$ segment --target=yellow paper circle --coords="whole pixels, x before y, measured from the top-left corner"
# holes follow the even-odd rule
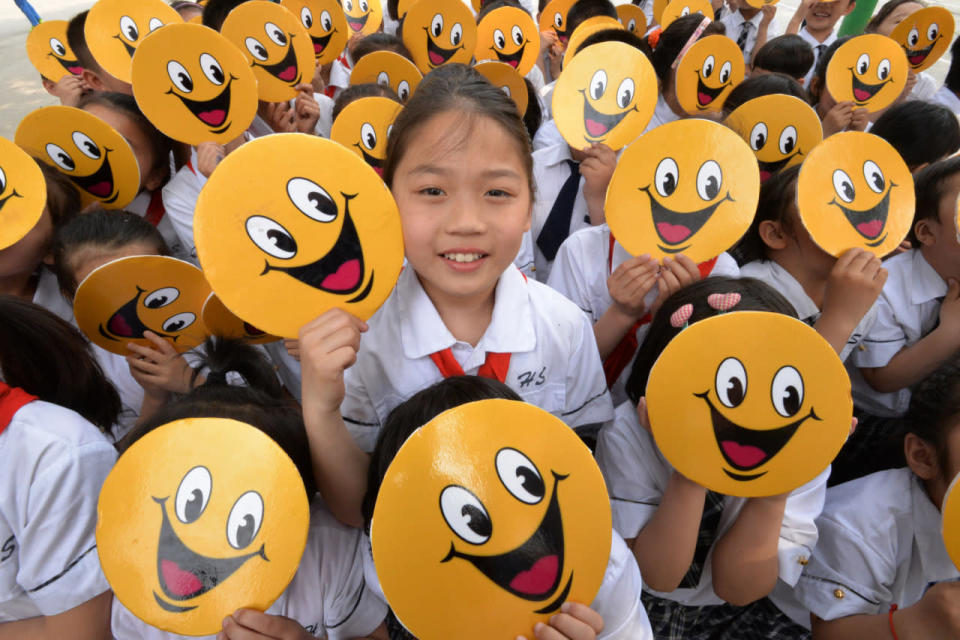
[[[135,99],[146,117],[161,131],[173,139],[193,145],[208,141],[224,144],[235,139],[249,127],[257,111],[257,81],[247,60],[231,42],[218,33],[202,25],[182,24],[158,31],[146,39],[138,49],[133,62],[133,90]]]
[[[624,4],[616,7],[619,21],[624,27],[627,30],[642,38],[645,36],[648,27],[646,15],[641,7],[630,4]]]
[[[663,13],[669,3],[670,0],[654,0],[652,10],[654,21],[663,28],[661,21],[662,19]]]
[[[366,55],[357,62],[351,73],[351,84],[376,83],[384,86],[388,86],[395,91],[402,102],[406,102],[419,84],[423,77],[418,68],[408,59],[392,51],[381,50],[372,52]]]
[[[131,612],[149,625],[180,635],[209,635],[221,631],[223,619],[241,607],[265,611],[281,594],[295,575],[307,541],[310,513],[304,485],[296,466],[276,442],[256,427],[225,418],[188,418],[162,425],[143,436],[122,455],[105,480],[99,496],[96,541],[101,566],[115,596]]]
[[[214,293],[210,293],[203,306],[201,316],[204,324],[212,335],[243,340],[250,344],[260,344],[272,342],[281,338],[265,333],[249,323],[245,322],[230,311]]]
[[[469,8],[460,0],[419,0],[408,11],[404,20],[402,34],[404,44],[410,52],[414,62],[423,74],[447,62],[467,64],[471,62],[476,48],[477,32],[475,20]]]
[[[573,58],[578,52],[583,42],[591,35],[599,31],[610,29],[625,29],[619,21],[607,16],[597,16],[586,20],[576,27],[573,33],[571,34],[565,50],[562,62],[562,68],[566,68],[570,63]]]
[[[713,9],[709,0],[671,0],[664,9],[661,16],[660,23],[663,29],[668,28],[670,24],[678,18],[683,17],[687,15],[699,13],[713,21],[714,15]]]
[[[777,4],[779,0],[745,0],[746,3],[751,7],[759,9],[764,7],[764,6]]]
[[[555,123],[563,137],[573,148],[582,149],[596,142],[604,143],[615,151],[631,142],[643,132],[653,114],[657,98],[657,80],[652,66],[640,50],[621,42],[610,41],[591,45],[572,60],[569,66],[565,67],[555,86],[552,105]]]
[[[353,34],[369,35],[379,30],[383,21],[381,0],[342,0],[342,8],[346,19],[349,32]]]
[[[19,241],[37,225],[46,205],[46,183],[42,172],[34,159],[18,146],[5,138],[0,138],[0,250],[6,249]]]
[[[392,462],[384,478],[373,515],[371,534],[373,557],[384,594],[398,619],[421,640],[487,640],[498,638],[533,637],[533,626],[555,614],[565,600],[589,604],[597,593],[607,565],[611,535],[611,514],[605,484],[591,455],[572,429],[542,409],[519,401],[492,399],[464,404],[439,415],[408,438]]]
[[[131,61],[136,49],[143,40],[162,26],[184,23],[179,14],[166,3],[161,0],[98,0],[89,11],[84,24],[84,37],[90,53],[102,68],[115,77],[125,82],[131,82]]]
[[[886,141],[872,134],[860,132],[842,132],[830,136],[810,152],[801,168],[797,185],[797,202],[801,220],[816,244],[832,255],[838,257],[850,248],[862,248],[882,258],[894,250],[906,236],[913,222],[915,199],[913,178],[907,166],[897,151]]]
[[[904,49],[910,69],[916,72],[922,71],[930,67],[946,52],[952,41],[955,27],[954,17],[947,8],[937,6],[931,6],[912,13],[896,26],[889,36]]]
[[[382,177],[387,147],[388,136],[394,122],[403,106],[392,99],[382,97],[364,97],[356,100],[347,105],[338,115],[331,128],[330,139],[351,150],[359,156]]]
[[[134,199],[140,188],[140,176],[138,163],[129,144],[117,131],[92,114],[76,108],[57,105],[37,109],[26,116],[17,127],[15,142],[29,153],[68,177],[78,189],[84,206],[97,202],[107,209],[121,209]]]
[[[202,190],[197,203],[194,224],[197,253],[205,274],[217,295],[232,312],[262,330],[281,337],[296,338],[300,327],[332,307],[339,307],[363,319],[369,318],[389,295],[402,268],[403,245],[399,214],[389,189],[360,157],[337,143],[307,134],[277,134],[250,141],[226,157],[218,166]]]
[[[571,34],[566,23],[566,17],[567,13],[576,0],[551,0],[544,8],[539,17],[538,30],[541,32],[552,30],[561,42],[567,42]]]
[[[525,76],[533,67],[537,60],[540,50],[540,35],[536,24],[531,17],[524,9],[506,6],[493,10],[484,17],[477,26],[476,61],[491,60],[505,63],[516,69],[518,74]]]
[[[45,20],[30,31],[26,40],[26,51],[30,61],[38,72],[45,78],[55,83],[67,75],[79,76],[83,69],[69,45],[66,34],[68,22],[64,20]]]
[[[685,112],[694,116],[712,111],[719,111],[732,89],[745,79],[745,65],[742,52],[734,41],[725,36],[717,34],[698,39],[684,55],[677,67],[675,78],[675,89],[678,102]]]
[[[504,63],[491,61],[477,63],[474,68],[492,84],[500,89],[515,102],[521,118],[526,113],[529,97],[527,87],[523,77],[512,67]]]
[[[866,34],[851,39],[838,48],[828,64],[826,81],[827,89],[837,102],[853,101],[854,107],[861,107],[873,112],[886,108],[896,100],[905,88],[909,69],[906,56],[901,46],[889,37],[877,34]]]
[[[945,495],[941,511],[942,515],[941,533],[947,551],[954,565],[960,569],[960,492],[957,488],[960,474],[951,483]]]
[[[294,88],[301,83],[311,83],[315,69],[315,60],[310,38],[298,19],[288,10],[274,2],[266,0],[248,0],[231,11],[222,25],[221,34],[238,48],[251,65],[257,80],[259,99],[268,102],[284,102],[295,98],[299,92]]]
[[[148,330],[166,339],[180,352],[194,348],[206,339],[208,332],[201,318],[203,305],[210,293],[210,288],[199,269],[187,262],[164,256],[132,256],[111,261],[92,271],[78,286],[74,300],[74,312],[78,328],[95,344],[116,354],[125,355],[129,353],[126,345],[130,343],[153,347],[153,343],[142,336]]]
[[[756,211],[760,182],[756,158],[748,145],[733,131],[718,123],[699,119],[683,119],[660,126],[645,134],[622,153],[608,188],[605,203],[606,219],[617,240],[633,255],[649,254],[657,260],[681,253],[698,263],[711,259],[735,245],[749,227]]]
[[[281,5],[297,16],[309,35],[317,66],[332,62],[338,57],[345,47],[350,34],[345,15],[337,0],[281,0]]]
[[[784,168],[801,163],[807,154],[823,139],[821,122],[815,110],[802,100],[793,96],[781,94],[772,94],[752,99],[739,106],[727,117],[725,124],[738,133],[752,148],[758,160],[761,182],[765,181]]]

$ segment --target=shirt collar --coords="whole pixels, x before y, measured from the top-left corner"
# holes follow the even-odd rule
[[[568,160],[572,159],[568,143],[563,139],[551,145],[544,148],[538,152],[543,160],[543,166],[548,168],[563,164]]]
[[[910,280],[910,299],[913,304],[921,304],[944,296],[947,291],[947,284],[943,279],[924,258],[921,250],[916,248],[913,252],[912,261],[912,272]]]
[[[946,550],[941,531],[941,514],[930,500],[920,479],[913,475],[911,479],[911,500],[913,521],[915,525],[915,534],[924,578],[931,582],[940,582],[956,578],[958,574]]]

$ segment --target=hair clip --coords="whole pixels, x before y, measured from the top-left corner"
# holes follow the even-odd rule
[[[706,28],[711,22],[710,17],[704,17],[696,29],[682,48],[672,63],[670,68],[676,69],[680,61],[686,53],[695,43]]]
[[[728,311],[737,305],[741,300],[741,295],[736,292],[728,292],[730,293],[721,294],[717,293],[708,295],[707,300],[709,306],[714,309],[722,313]]]
[[[670,323],[674,328],[681,329],[688,326],[688,322],[693,313],[693,305],[689,303],[683,305],[673,312],[670,317]]]

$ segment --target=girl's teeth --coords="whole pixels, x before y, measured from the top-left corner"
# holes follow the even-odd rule
[[[445,254],[444,258],[451,260],[462,263],[474,261],[480,259],[481,255],[477,253],[453,253],[451,254]]]

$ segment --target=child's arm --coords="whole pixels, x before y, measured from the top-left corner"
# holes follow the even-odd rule
[[[0,640],[20,640],[26,638],[34,640],[60,640],[64,638],[75,640],[110,640],[112,636],[110,624],[112,592],[107,591],[74,608],[56,615],[35,617],[9,622],[0,622]]]
[[[648,311],[644,299],[656,284],[660,266],[648,253],[631,258],[619,265],[607,279],[607,287],[613,303],[596,322],[593,328],[601,359],[606,358],[638,319]]]
[[[320,108],[318,103],[313,94],[313,86],[309,83],[304,83],[297,86],[298,94],[295,99],[293,107],[296,131],[308,134],[314,134],[316,125],[319,119],[320,113]]]
[[[801,27],[811,7],[822,0],[802,0],[789,22],[785,31],[785,34],[798,34]]]
[[[757,32],[757,37],[752,52],[751,60],[749,62],[751,67],[758,51],[766,44],[769,37],[769,28],[776,14],[777,6],[774,4],[766,4],[761,9],[762,17]]]
[[[595,640],[604,628],[604,621],[600,614],[585,605],[566,601],[560,608],[560,612],[549,619],[549,624],[537,623],[534,628],[534,640]],[[517,640],[526,640],[525,636],[518,636]]]
[[[617,156],[615,152],[603,143],[594,143],[589,147],[583,150],[584,158],[580,165],[580,171],[584,178],[583,193],[587,206],[590,224],[597,225],[605,222],[605,214],[604,207],[607,189],[617,163]]]
[[[854,248],[847,251],[839,258],[829,274],[822,304],[822,313],[814,327],[830,344],[839,355],[843,352],[852,333],[879,296],[887,277],[887,270],[883,268],[880,259],[863,249]]]
[[[46,91],[59,99],[62,105],[75,107],[88,89],[81,77],[70,75],[66,75],[55,83],[45,78],[42,79],[42,83]]]

